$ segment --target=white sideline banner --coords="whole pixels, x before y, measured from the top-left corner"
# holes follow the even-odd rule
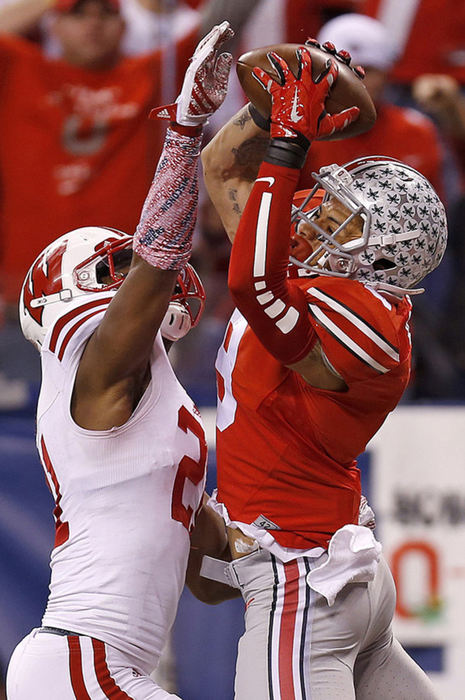
[[[465,679],[465,407],[399,406],[389,417],[368,446],[371,468],[371,500],[377,517],[377,535],[383,545],[383,552],[394,575],[398,596],[394,632],[404,646],[442,646],[444,650],[444,673],[430,674],[443,698],[449,700],[460,700],[464,697]]]

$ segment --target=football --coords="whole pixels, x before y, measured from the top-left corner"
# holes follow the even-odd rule
[[[326,109],[329,114],[334,114],[352,106],[360,107],[360,116],[345,129],[330,136],[322,137],[322,140],[335,140],[358,135],[368,131],[374,124],[376,120],[376,110],[363,82],[357,73],[348,65],[341,60],[336,60],[339,68],[338,76],[326,102]],[[237,62],[236,69],[239,81],[247,97],[264,117],[268,117],[271,109],[271,96],[253,76],[252,69],[257,66],[263,69],[272,77],[278,79],[277,73],[268,61],[267,55],[268,51],[274,51],[286,61],[295,76],[297,69],[297,61],[296,50],[305,45],[288,43],[258,48],[241,55]],[[312,45],[307,45],[312,61],[312,74],[314,79],[320,74],[331,54],[324,50]]]

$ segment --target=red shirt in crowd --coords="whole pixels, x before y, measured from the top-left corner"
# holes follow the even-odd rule
[[[65,232],[84,225],[103,225],[118,228],[132,235],[139,220],[140,210],[153,175],[164,135],[164,122],[147,120],[150,109],[160,103],[160,77],[162,69],[162,54],[158,52],[121,60],[113,69],[102,71],[91,71],[72,66],[62,61],[49,59],[32,43],[11,36],[1,36],[0,41],[0,173],[1,181],[0,230],[0,266],[3,285],[0,292],[7,302],[16,303],[25,273],[35,258],[46,245]],[[188,45],[178,47],[180,75],[184,73],[187,58],[191,55],[196,37],[190,36]]]
[[[409,83],[418,76],[427,73],[445,73],[457,79],[461,84],[465,84],[465,3],[454,0],[421,0],[415,3],[406,1],[400,4],[397,0],[363,0],[357,11],[377,18],[384,24],[400,48],[400,57],[391,74],[394,81]]]

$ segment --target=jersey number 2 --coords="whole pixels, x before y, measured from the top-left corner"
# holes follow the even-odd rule
[[[45,444],[44,438],[41,436],[41,447],[43,464],[48,475],[47,484],[55,501],[54,515],[55,521],[55,538],[54,547],[57,547],[65,543],[69,538],[69,522],[61,520],[62,513],[61,504],[60,506],[61,497],[60,486],[54,469]]]
[[[191,505],[185,506],[183,502],[183,494],[186,480],[189,480],[194,486],[198,486],[204,476],[206,466],[207,454],[207,446],[203,428],[200,422],[196,420],[195,416],[191,413],[182,405],[178,413],[178,426],[186,433],[189,431],[195,435],[199,442],[200,453],[198,461],[186,455],[182,458],[179,464],[173,488],[172,503],[172,518],[177,521],[181,522],[188,531],[192,529],[194,512]]]

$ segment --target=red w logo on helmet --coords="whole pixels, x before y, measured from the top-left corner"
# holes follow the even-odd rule
[[[29,271],[25,281],[23,294],[25,306],[32,318],[42,325],[43,306],[31,307],[31,301],[35,299],[59,292],[62,288],[62,281],[61,277],[62,267],[62,257],[67,248],[66,243],[62,243],[58,248],[48,247],[37,259]]]

